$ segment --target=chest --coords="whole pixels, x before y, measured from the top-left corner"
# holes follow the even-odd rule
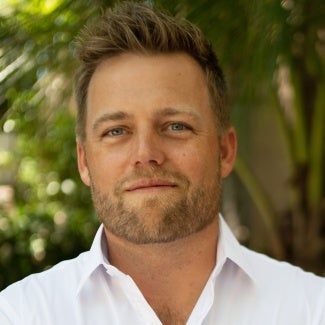
[[[90,281],[85,284],[78,295],[73,294],[69,291],[56,291],[43,296],[42,302],[34,300],[35,304],[27,301],[24,305],[25,311],[21,314],[28,315],[25,324],[42,325],[67,324],[88,325],[92,324],[101,325],[118,325],[122,324],[143,325],[201,325],[249,325],[253,324],[274,325],[284,324],[289,325],[308,325],[321,324],[318,316],[311,312],[302,295],[297,294],[293,295],[277,289],[271,294],[257,289],[251,283],[241,280],[239,285],[239,277],[234,276],[215,283],[209,281],[191,310],[183,309],[175,304],[157,301],[151,306],[131,279],[127,277],[117,281],[106,281],[108,277],[104,276],[95,282]]]

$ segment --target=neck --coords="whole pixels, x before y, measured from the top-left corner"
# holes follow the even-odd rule
[[[218,219],[216,218],[211,224],[201,231],[184,238],[169,243],[137,245],[115,236],[105,229],[108,245],[110,263],[115,266],[123,272],[131,276],[148,302],[158,315],[162,313],[162,309],[167,310],[169,315],[173,315],[173,309],[177,309],[181,310],[186,314],[181,317],[187,319],[195,305],[216,263],[216,254],[218,235]]]

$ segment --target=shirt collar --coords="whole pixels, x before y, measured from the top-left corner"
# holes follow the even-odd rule
[[[217,262],[211,277],[214,278],[219,274],[224,264],[229,260],[236,264],[240,268],[252,279],[254,279],[253,269],[247,258],[243,247],[242,247],[234,236],[230,229],[221,215],[219,215],[219,234],[217,252]],[[83,266],[84,270],[76,292],[78,294],[87,280],[96,269],[102,265],[110,275],[122,275],[120,271],[110,264],[107,258],[107,243],[103,225],[100,225],[99,229],[98,229],[88,255],[87,256],[87,260]]]
[[[106,238],[103,225],[102,223],[97,231],[90,250],[87,255],[86,260],[83,266],[83,273],[80,280],[77,290],[76,294],[79,294],[83,286],[87,280],[96,269],[102,265],[106,268],[109,264],[107,257],[107,247]]]
[[[233,263],[237,265],[241,270],[245,272],[247,276],[253,280],[254,278],[254,274],[252,264],[251,266],[250,261],[247,257],[245,249],[238,241],[235,237],[227,224],[222,216],[223,215],[219,215],[219,234],[217,252],[217,261],[216,266],[213,272],[212,277],[216,277],[221,271],[225,263],[229,260]]]

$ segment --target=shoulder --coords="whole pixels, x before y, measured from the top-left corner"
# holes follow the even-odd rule
[[[38,273],[32,274],[21,280],[9,286],[1,292],[0,291],[0,296],[8,295],[11,291],[23,291],[32,287],[35,289],[39,285],[45,288],[49,287],[52,288],[58,285],[64,287],[64,283],[68,283],[70,287],[77,282],[81,275],[84,264],[86,259],[89,252],[84,252],[74,259],[68,260],[63,261],[55,265],[49,269],[45,271]]]
[[[289,263],[285,261],[280,261],[270,257],[264,254],[253,251],[245,247],[243,247],[245,254],[248,259],[257,280],[262,282],[266,277],[270,282],[270,278],[281,282],[282,279],[286,283],[288,283],[288,280],[294,281],[298,281],[304,283],[310,284],[314,283],[323,286],[325,285],[325,278],[314,274],[310,272],[305,271],[299,267]]]
[[[32,323],[33,312],[41,311],[42,304],[46,313],[46,307],[55,303],[64,297],[68,298],[74,295],[81,280],[83,273],[83,269],[86,263],[87,256],[90,252],[86,252],[73,259],[61,262],[49,269],[45,271],[31,275],[9,286],[0,293],[0,323],[6,324],[5,319],[15,319],[21,315],[28,315],[25,311],[30,310],[29,314],[30,320],[24,320],[25,323]],[[16,321],[15,324],[20,322]]]
[[[300,307],[304,311],[314,315],[321,315],[325,318],[325,278],[306,271],[298,267],[286,262],[276,260],[265,255],[243,248],[252,270],[252,277],[259,291],[265,298],[270,300],[270,303],[276,301],[281,301],[283,306],[291,306],[297,309],[297,313]]]

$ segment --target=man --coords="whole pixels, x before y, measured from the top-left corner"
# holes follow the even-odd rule
[[[172,18],[143,4],[123,3],[107,13],[92,27],[85,30],[80,40],[79,51],[81,67],[77,75],[75,88],[78,107],[77,132],[78,167],[83,182],[90,187],[95,208],[103,224],[98,231],[91,249],[73,260],[63,262],[49,270],[29,277],[9,287],[0,294],[0,324],[248,324],[325,324],[325,280],[284,263],[278,262],[240,246],[219,214],[220,208],[221,180],[231,172],[235,161],[237,141],[235,132],[230,124],[225,102],[225,83],[215,55],[200,31],[189,23]]]

